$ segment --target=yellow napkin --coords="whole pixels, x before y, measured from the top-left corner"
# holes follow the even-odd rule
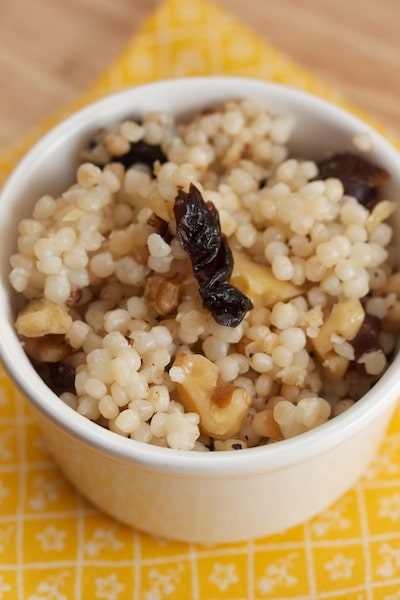
[[[164,600],[225,600],[291,599],[400,600],[400,409],[396,412],[380,451],[362,480],[335,504],[311,521],[277,536],[229,545],[207,546],[168,542],[139,533],[119,524],[102,514],[78,495],[65,480],[47,453],[27,404],[0,369],[0,600]],[[236,74],[281,82],[313,92],[363,115],[333,91],[245,27],[222,8],[203,0],[166,0],[152,15],[118,58],[95,84],[63,113],[45,120],[0,158],[0,183],[35,139],[67,113],[109,92],[155,79],[206,74]],[[388,135],[378,123],[372,124]]]

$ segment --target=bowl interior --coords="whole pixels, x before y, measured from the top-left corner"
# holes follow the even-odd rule
[[[36,406],[75,434],[113,452],[129,454],[132,450],[146,453],[169,460],[184,460],[185,453],[149,447],[142,449],[144,445],[124,440],[115,440],[116,434],[101,429],[60,402],[54,402],[54,396],[32,368],[16,336],[13,325],[17,300],[8,283],[9,257],[16,249],[16,234],[18,222],[31,214],[33,203],[44,193],[59,194],[72,182],[79,152],[98,129],[127,117],[138,116],[147,111],[163,111],[175,114],[189,114],[226,99],[245,97],[260,99],[274,114],[291,115],[295,118],[295,128],[290,145],[291,155],[306,158],[320,158],[338,151],[353,150],[352,138],[355,133],[368,131],[373,139],[373,149],[369,157],[389,171],[391,178],[384,191],[388,198],[396,199],[400,194],[400,159],[395,149],[367,125],[356,118],[316,97],[282,86],[238,78],[196,78],[168,81],[130,89],[106,98],[82,110],[60,124],[41,139],[22,160],[7,181],[0,197],[1,214],[0,235],[2,240],[0,302],[0,352],[5,366]],[[400,394],[400,386],[395,375],[398,364],[398,357],[392,366],[372,391],[349,411],[315,430],[273,446],[253,449],[257,453],[285,456],[285,446],[293,458],[293,448],[303,444],[303,439],[314,440],[312,446],[316,452],[319,444],[324,444],[330,430],[330,443],[336,443],[353,425],[355,420],[367,419],[367,414],[378,410],[372,396],[378,387],[381,398],[380,402],[389,402],[391,396]],[[246,461],[255,452],[247,451],[235,454],[234,461]],[[393,222],[395,238],[399,241],[400,216],[398,212]],[[227,458],[213,456],[212,460],[226,463]],[[196,456],[195,461],[204,461],[204,457]]]

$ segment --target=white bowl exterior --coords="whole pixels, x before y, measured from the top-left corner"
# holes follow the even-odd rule
[[[247,475],[214,475],[197,473],[196,469],[184,474],[172,472],[160,465],[154,467],[102,452],[87,442],[77,439],[40,412],[36,413],[47,445],[67,479],[88,499],[105,512],[124,523],[156,536],[176,540],[209,544],[241,541],[281,532],[316,515],[344,493],[363,473],[375,453],[384,433],[392,411],[387,409],[384,414],[344,442],[298,463],[277,469],[267,464],[265,470]]]
[[[253,538],[281,531],[316,514],[348,489],[366,468],[382,437],[400,391],[399,356],[385,375],[367,395],[346,413],[309,433],[271,446],[232,453],[188,453],[159,448],[125,439],[90,422],[57,399],[31,367],[14,330],[15,295],[10,294],[8,281],[9,255],[15,251],[17,222],[30,214],[34,202],[42,193],[60,193],[72,180],[77,152],[98,127],[150,110],[162,110],[176,113],[191,112],[225,99],[251,97],[261,99],[274,113],[295,115],[296,122],[292,151],[308,158],[352,148],[351,139],[356,132],[369,131],[374,143],[371,159],[386,167],[392,176],[388,191],[390,197],[400,196],[400,160],[396,151],[367,125],[337,108],[301,92],[272,84],[243,79],[219,77],[178,80],[134,88],[105,99],[78,113],[47,134],[24,158],[6,183],[0,198],[1,215],[0,236],[2,240],[0,302],[0,352],[5,366],[34,406],[50,450],[66,475],[83,494],[106,512],[127,523],[153,534],[176,539],[211,543]],[[400,220],[398,215],[395,227],[399,230]]]

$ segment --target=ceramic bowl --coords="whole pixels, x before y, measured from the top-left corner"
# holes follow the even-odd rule
[[[396,356],[391,365],[375,386],[349,410],[314,430],[272,445],[234,452],[194,453],[157,447],[130,440],[104,429],[80,415],[57,398],[33,369],[18,339],[14,327],[16,300],[8,281],[10,254],[15,253],[18,221],[30,214],[35,200],[43,193],[59,193],[71,183],[79,149],[88,141],[95,130],[136,113],[161,110],[180,114],[199,110],[217,101],[241,97],[258,98],[275,113],[294,115],[296,123],[292,144],[293,152],[312,158],[351,148],[353,134],[368,131],[374,143],[370,157],[392,174],[386,192],[390,198],[400,198],[400,159],[396,150],[370,127],[345,111],[306,93],[278,85],[239,78],[210,77],[166,81],[126,90],[96,102],[67,119],[44,136],[24,157],[8,179],[1,194],[0,238],[2,242],[0,297],[0,349],[3,363],[32,406],[51,454],[68,480],[88,499],[106,513],[127,524],[154,535],[177,540],[210,543],[239,541],[281,532],[316,515],[343,494],[363,473],[377,450],[400,394],[400,356]],[[400,226],[400,211],[393,222],[397,233]]]

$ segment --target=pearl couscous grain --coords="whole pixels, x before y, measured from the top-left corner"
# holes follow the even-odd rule
[[[385,174],[373,164],[375,189],[365,188],[367,177],[350,185],[340,174],[350,168],[355,154],[319,163],[289,156],[288,142],[295,124],[290,116],[275,116],[253,99],[225,102],[182,122],[166,114],[148,113],[138,122],[128,119],[96,134],[76,172],[76,181],[59,198],[47,194],[38,199],[31,217],[20,221],[17,253],[11,257],[10,283],[26,300],[16,319],[16,328],[34,365],[51,388],[74,410],[116,433],[136,441],[183,450],[208,451],[236,450],[275,442],[307,431],[348,410],[374,383],[387,367],[400,323],[400,275],[395,270],[390,246],[393,232],[388,220],[396,204],[376,194]],[[230,283],[247,296],[253,307],[234,328],[217,322],[203,304],[190,260],[178,237],[173,205],[181,189],[188,194],[192,185],[218,212],[222,234],[227,239],[234,261]],[[361,133],[352,139],[359,153],[371,151],[371,139]],[[365,198],[358,197],[361,186]]]

